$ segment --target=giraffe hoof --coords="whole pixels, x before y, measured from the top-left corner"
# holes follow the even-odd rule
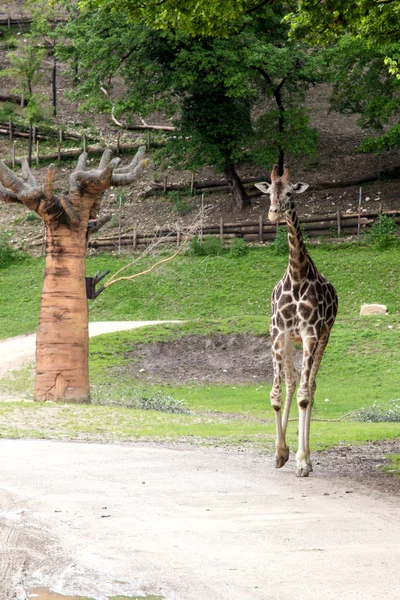
[[[275,456],[275,468],[280,468],[284,466],[288,460],[289,456],[289,449],[288,447],[283,450],[280,450],[280,454]]]
[[[304,466],[302,467],[297,467],[296,470],[296,476],[299,477],[308,477],[310,472],[310,470],[309,466],[304,467]]]

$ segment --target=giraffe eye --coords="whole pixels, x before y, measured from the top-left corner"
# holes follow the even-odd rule
[[[288,197],[292,196],[292,192],[289,192],[286,194],[287,196]]]

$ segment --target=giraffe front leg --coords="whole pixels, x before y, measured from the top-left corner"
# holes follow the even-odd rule
[[[277,468],[281,468],[287,461],[289,457],[289,448],[286,444],[285,437],[285,432],[282,425],[282,380],[283,366],[282,355],[280,351],[280,345],[279,340],[275,340],[272,355],[273,360],[274,376],[272,389],[270,395],[271,404],[274,410],[276,427],[276,443],[275,466]]]
[[[303,355],[302,370],[300,384],[297,396],[297,401],[299,409],[299,437],[298,450],[296,454],[296,475],[300,477],[307,477],[312,470],[309,446],[309,435],[313,395],[312,384],[310,380],[316,350],[318,341],[312,338],[307,338],[303,343]]]

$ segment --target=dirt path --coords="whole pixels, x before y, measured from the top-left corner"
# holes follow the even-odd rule
[[[19,369],[27,363],[33,361],[35,357],[36,334],[23,335],[5,339],[0,341],[0,377],[4,376],[9,370]],[[89,323],[89,337],[91,337],[107,333],[118,331],[134,329],[149,325],[155,325],[167,322],[181,322],[179,321],[116,321],[114,322],[93,322]]]
[[[366,494],[363,488],[344,480],[327,478],[317,472],[308,479],[296,479],[292,462],[286,470],[274,471],[269,457],[223,450],[136,445],[107,445],[18,440],[1,440],[0,537],[2,547],[0,574],[0,597],[8,600],[33,586],[46,586],[61,593],[78,594],[103,600],[109,595],[159,595],[172,600],[315,600],[400,598],[398,583],[398,566],[400,558],[400,509],[397,498]]]
[[[400,558],[400,507],[398,501],[399,486],[385,485],[391,480],[382,476],[368,479],[369,472],[376,472],[377,448],[370,450],[371,456],[358,447],[353,453],[345,448],[316,457],[314,474],[308,479],[295,478],[293,456],[284,470],[273,470],[271,457],[250,452],[150,444],[108,445],[31,440],[4,440],[0,441],[0,600],[27,600],[30,588],[46,587],[60,593],[104,600],[112,596],[160,596],[168,600],[326,600],[344,597],[348,600],[399,599],[398,566]],[[3,372],[34,358],[34,335],[0,342],[0,368]],[[91,323],[91,335],[149,324],[147,323]]]

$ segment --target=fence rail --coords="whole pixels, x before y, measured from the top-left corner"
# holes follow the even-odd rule
[[[337,213],[323,216],[310,217],[299,219],[305,233],[309,238],[326,237],[341,239],[367,230],[381,214],[391,216],[400,227],[400,211],[389,211],[384,213],[376,212],[371,212],[360,215],[356,213],[346,214],[337,211]],[[137,228],[114,236],[105,236],[89,240],[89,248],[108,248],[129,247],[135,249],[153,244],[179,244],[186,236],[193,237],[189,232],[189,228],[183,228],[179,230],[175,230],[168,228],[162,228],[149,232],[140,232]],[[205,225],[201,230],[201,235],[217,237],[223,241],[229,241],[235,238],[242,238],[248,242],[261,242],[272,241],[276,238],[277,225],[272,224],[261,215],[258,221],[242,223],[224,223],[222,218],[218,224]],[[285,221],[280,221],[277,227],[286,227]]]

